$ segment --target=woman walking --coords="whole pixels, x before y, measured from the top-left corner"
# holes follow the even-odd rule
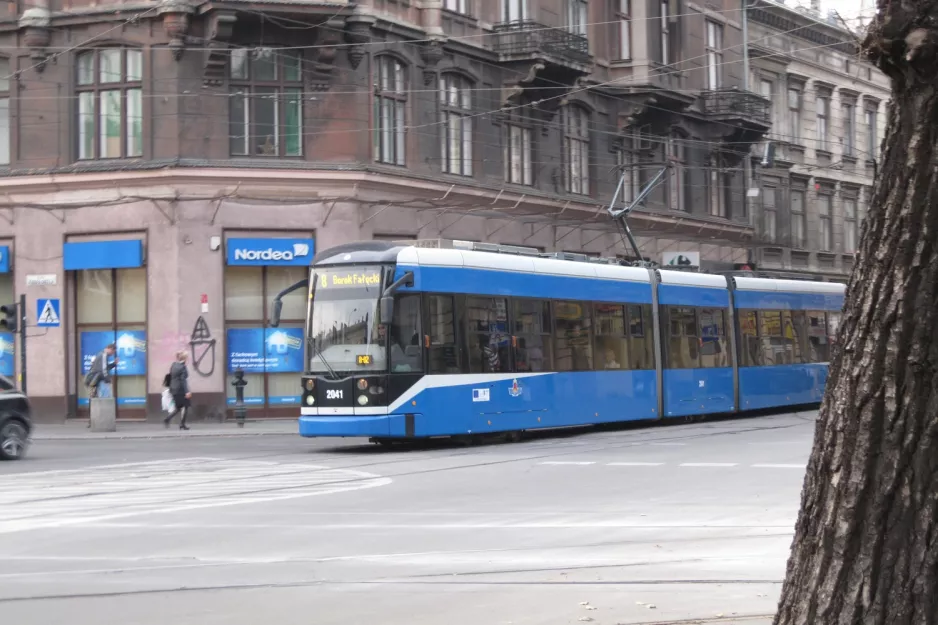
[[[171,366],[169,376],[169,388],[176,408],[164,420],[164,425],[167,429],[176,413],[181,413],[180,430],[186,430],[190,429],[186,424],[187,413],[190,405],[191,394],[188,383],[188,372],[186,364],[189,354],[185,351],[179,351],[176,355],[176,360]]]

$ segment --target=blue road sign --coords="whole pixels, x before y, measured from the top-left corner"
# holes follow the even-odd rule
[[[60,299],[50,299],[37,299],[37,326],[42,327],[59,327],[61,323],[60,308]]]

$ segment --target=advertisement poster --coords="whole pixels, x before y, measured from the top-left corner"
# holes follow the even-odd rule
[[[247,374],[280,373],[301,373],[304,369],[304,344],[302,328],[229,328],[226,332],[228,359],[227,367],[229,374],[240,368]],[[263,389],[250,384],[245,389],[245,405],[260,405],[264,403]],[[299,394],[288,396],[272,396],[267,399],[269,405],[294,405],[300,402]],[[236,399],[228,397],[228,405],[234,404]]]
[[[4,375],[12,380],[15,375],[15,340],[13,334],[8,332],[2,332],[0,335],[0,374]]]
[[[146,374],[147,358],[146,332],[142,330],[120,330],[116,332],[109,330],[103,331],[85,331],[80,333],[80,350],[82,361],[82,377],[89,371],[92,362],[96,355],[100,352],[110,343],[115,343],[118,362],[116,369],[112,370],[112,375],[123,376],[141,376]],[[147,402],[145,397],[136,397],[118,396],[117,405],[134,406],[143,406]],[[82,398],[79,403],[84,406],[88,404],[88,398]]]

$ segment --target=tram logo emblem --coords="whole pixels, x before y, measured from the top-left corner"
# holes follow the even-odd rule
[[[521,395],[522,391],[521,387],[517,379],[514,379],[510,388],[509,389],[509,394],[513,397],[517,397]]]

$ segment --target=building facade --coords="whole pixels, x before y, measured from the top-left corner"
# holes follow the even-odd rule
[[[756,0],[749,9],[749,45],[753,88],[771,100],[772,128],[765,141],[754,149],[753,169],[760,200],[754,203],[757,232],[753,258],[760,269],[807,277],[845,281],[850,274],[879,159],[890,89],[888,79],[870,64],[860,59],[854,36],[834,17],[822,19],[818,10],[796,9],[767,0]]]
[[[28,390],[42,419],[83,416],[88,409],[83,374],[96,351],[116,340],[120,362],[116,387],[119,418],[156,418],[163,377],[177,349],[189,349],[196,416],[222,417],[234,396],[230,373],[236,365],[248,371],[247,401],[257,415],[295,414],[302,357],[303,297],[287,298],[280,330],[268,328],[270,297],[300,278],[315,251],[361,239],[456,238],[602,255],[632,256],[604,210],[622,178],[624,202],[635,198],[644,184],[659,182],[629,220],[647,259],[678,253],[699,254],[702,268],[720,269],[748,261],[754,232],[744,178],[745,157],[770,128],[769,100],[745,90],[741,17],[738,3],[657,1],[517,0],[368,1],[357,4],[276,2],[247,5],[179,0],[119,5],[79,0],[40,0],[0,6],[0,203],[0,299],[10,302],[25,294],[29,324],[46,322],[29,335],[26,354]],[[23,373],[9,335],[0,336],[0,370],[10,375]],[[55,301],[52,318],[39,308]]]

